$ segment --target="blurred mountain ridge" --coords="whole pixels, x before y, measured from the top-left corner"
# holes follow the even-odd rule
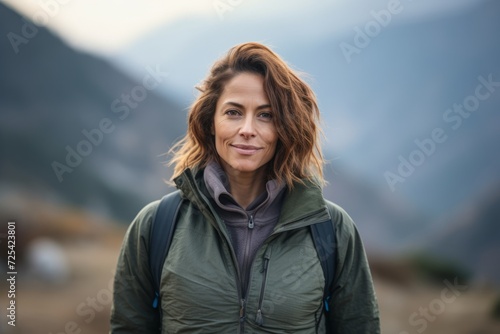
[[[486,209],[483,202],[493,195],[489,188],[500,185],[500,156],[497,152],[500,139],[500,96],[498,89],[455,129],[443,118],[448,109],[474,95],[482,77],[500,81],[500,41],[498,37],[500,3],[494,0],[476,1],[450,13],[404,21],[397,15],[364,47],[347,62],[339,46],[342,41],[354,45],[355,26],[363,30],[367,21],[354,24],[351,29],[336,30],[325,24],[322,31],[310,37],[300,26],[320,26],[331,12],[323,4],[316,15],[301,15],[300,24],[292,24],[298,17],[282,18],[279,24],[290,29],[269,29],[266,15],[257,26],[254,20],[239,15],[236,8],[223,22],[213,23],[209,17],[185,18],[167,25],[143,38],[115,58],[123,69],[132,73],[138,64],[161,60],[166,68],[174,67],[171,79],[175,79],[177,92],[189,92],[192,84],[204,76],[212,62],[225,50],[238,43],[254,40],[269,44],[293,66],[309,74],[309,81],[318,97],[328,139],[325,150],[329,158],[335,157],[333,167],[326,171],[331,185],[325,189],[326,196],[343,205],[359,225],[365,240],[371,247],[394,253],[422,247],[438,255],[448,244],[445,239],[458,223],[456,218],[463,206],[472,206],[479,211]],[[441,128],[446,136],[445,143],[436,143],[435,151],[391,192],[383,176],[386,171],[397,172],[400,156],[406,160],[418,148],[414,142],[428,139],[435,128]],[[443,256],[457,261],[471,271],[481,266],[484,272],[492,263],[478,265],[473,258],[491,252],[486,244],[458,243],[452,249],[460,248],[456,256],[444,251]],[[458,239],[483,238],[488,230],[485,225],[498,223],[491,217],[478,225],[474,234],[464,230]],[[500,233],[494,230],[491,238],[500,240]],[[410,3],[405,3],[404,12],[413,10]],[[163,48],[162,40],[173,41]],[[492,198],[499,206],[500,199]]]
[[[187,100],[169,88],[175,79],[175,70],[188,72],[185,67],[164,64],[154,57],[142,62],[133,79],[115,66],[114,62],[72,50],[46,29],[38,28],[38,34],[15,53],[6,37],[0,43],[0,74],[0,126],[2,159],[0,163],[0,198],[15,194],[20,200],[27,192],[40,198],[99,212],[128,223],[144,204],[170,191],[163,181],[172,172],[163,166],[164,156],[170,145],[185,132]],[[409,122],[398,115],[402,96],[391,98],[389,105],[395,105],[388,115],[383,113],[389,124],[384,124],[377,110],[369,105],[381,105],[380,97],[393,94],[390,90],[401,78],[393,75],[385,87],[378,82],[389,65],[375,66],[369,59],[371,53],[381,52],[375,60],[388,55],[394,48],[386,43],[400,33],[399,41],[408,39],[407,35],[415,26],[386,31],[355,60],[360,65],[346,66],[334,39],[310,44],[305,48],[300,44],[287,46],[283,56],[303,68],[308,57],[314,73],[315,84],[327,120],[338,118],[328,111],[339,110],[338,117],[341,121],[350,113],[357,115],[363,134],[348,151],[326,146],[327,156],[339,150],[341,158],[325,169],[325,174],[331,185],[325,189],[325,196],[343,206],[355,220],[369,248],[397,255],[426,236],[436,220],[436,214],[425,211],[414,196],[434,196],[428,192],[437,188],[460,203],[460,198],[453,197],[455,190],[445,188],[466,172],[478,173],[487,169],[489,176],[477,185],[468,185],[476,194],[482,191],[486,182],[490,182],[498,157],[494,154],[499,135],[492,101],[499,98],[497,93],[480,113],[490,116],[476,117],[463,126],[458,142],[450,141],[441,149],[463,153],[462,142],[469,141],[465,157],[457,153],[450,157],[435,157],[446,160],[441,165],[428,161],[426,170],[418,171],[401,186],[403,191],[392,193],[365,174],[361,178],[356,163],[349,156],[361,155],[370,162],[381,179],[385,163],[414,148],[403,139],[386,149],[383,143],[407,130],[396,124]],[[60,183],[52,167],[54,160],[65,164],[66,146],[76,149],[79,142],[86,139],[82,131],[96,129],[104,118],[111,119],[115,129],[104,137],[71,173],[66,173]],[[123,120],[112,110],[112,103],[142,84],[142,80],[148,73],[147,67],[158,67],[170,74],[156,90],[147,91],[147,97]],[[0,31],[4,37],[10,32],[20,33],[23,22],[20,15],[0,4]],[[494,215],[485,215],[480,217],[485,223],[473,234],[468,230],[461,230],[453,237],[460,241],[473,237],[482,241],[489,232],[495,237],[488,224],[496,223]],[[493,257],[486,257],[481,266],[476,266],[476,256],[458,256],[464,259],[463,265],[500,282],[500,277],[487,269],[495,265]],[[453,246],[461,251],[447,256],[462,253],[483,255],[492,253],[491,245],[470,241],[456,242]],[[181,55],[190,55],[187,64],[196,60],[209,42],[208,36],[204,43],[186,42],[183,50],[171,45]],[[396,70],[416,62],[427,62],[425,55],[393,65]],[[451,101],[459,101],[455,90],[439,100],[445,107]],[[484,198],[474,195],[469,198],[470,205],[483,209]],[[491,45],[485,63],[491,64],[491,58],[498,54],[499,46]],[[211,55],[224,48],[216,43],[205,53],[209,62]],[[413,50],[408,43],[408,50],[398,49],[398,56],[405,60]],[[438,171],[448,170],[452,176],[441,184]],[[433,243],[424,246],[427,250],[439,254],[444,251]],[[415,192],[405,191],[411,182],[423,183]],[[494,2],[486,2],[477,12],[490,11]],[[430,34],[438,21],[420,28]],[[458,223],[451,220],[443,224],[452,229]],[[495,204],[500,200],[499,196],[487,194]],[[470,83],[463,83],[463,92],[470,92]],[[424,126],[409,135],[425,133]],[[476,136],[478,127],[486,129],[481,136]],[[436,119],[436,114],[428,113],[423,118]],[[233,43],[214,34],[215,40]],[[420,92],[418,85],[410,82],[414,91]],[[483,23],[491,29],[491,19]],[[421,83],[426,77],[415,77]],[[416,96],[409,100],[415,102],[420,97]],[[485,74],[490,68],[484,64]],[[478,69],[467,69],[473,74]],[[451,165],[464,168],[451,169]],[[402,72],[410,78],[410,72]],[[325,84],[327,78],[335,78]]]
[[[500,155],[492,155],[500,138],[500,115],[496,111],[500,101],[500,92],[496,91],[469,117],[455,131],[443,119],[444,113],[456,103],[462,104],[464,99],[475,92],[479,76],[486,77],[491,74],[495,81],[500,81],[500,41],[497,33],[500,29],[500,2],[492,0],[485,0],[438,17],[430,17],[404,21],[394,14],[390,24],[384,27],[348,64],[339,46],[342,41],[354,45],[355,27],[362,29],[368,21],[337,31],[324,24],[325,31],[310,37],[298,27],[311,25],[320,26],[329,12],[324,4],[318,8],[317,16],[301,16],[301,25],[293,25],[297,17],[282,18],[280,25],[294,29],[269,29],[271,19],[265,16],[258,26],[254,20],[240,15],[236,7],[224,20],[215,22],[209,17],[186,17],[165,26],[140,39],[128,49],[113,58],[127,72],[134,73],[145,64],[153,62],[162,63],[172,73],[169,79],[172,84],[163,86],[165,93],[177,92],[186,102],[191,98],[192,86],[205,76],[214,60],[221,56],[221,51],[244,41],[261,41],[270,45],[288,62],[309,75],[309,82],[317,95],[328,138],[325,148],[329,156],[340,156],[344,165],[371,181],[382,191],[390,191],[384,176],[385,171],[397,172],[399,154],[406,159],[417,148],[414,141],[428,138],[434,128],[443,128],[447,137],[446,142],[437,146],[436,151],[403,183],[398,183],[395,190],[432,215],[439,216],[452,211],[472,194],[477,195],[492,180],[500,180]],[[403,13],[413,9],[408,2]]]
[[[500,184],[490,186],[475,201],[471,201],[470,205],[464,206],[451,218],[455,224],[447,226],[427,240],[424,244],[432,252],[444,258],[449,259],[475,273],[480,273],[475,279],[481,281],[487,281],[493,278],[497,283],[500,282],[500,267],[497,265],[500,252],[500,245],[499,241],[500,231],[500,188]]]
[[[108,62],[91,55],[76,52],[44,28],[38,27],[38,33],[25,44],[20,44],[17,55],[7,38],[2,38],[0,44],[2,59],[0,63],[0,111],[2,118],[0,123],[2,159],[0,165],[3,193],[15,193],[15,188],[20,188],[29,193],[39,193],[41,198],[51,198],[55,201],[76,204],[109,214],[122,220],[130,220],[145,202],[166,193],[168,189],[162,178],[168,178],[160,155],[169,149],[168,143],[183,134],[185,127],[185,110],[175,101],[166,99],[153,90],[147,91],[147,95],[142,101],[130,102],[131,106],[125,114],[126,105],[121,101],[113,111],[112,103],[131,93],[134,88],[143,85],[142,80],[134,80]],[[101,141],[96,133],[93,140],[99,145],[93,145],[88,156],[81,155],[81,162],[69,172],[62,172],[60,183],[53,166],[55,161],[67,166],[68,146],[78,153],[78,143],[88,139],[82,132],[98,129],[105,118],[112,133],[102,133]],[[0,4],[0,30],[3,37],[12,32],[21,36],[24,22],[19,14]],[[87,147],[80,145],[81,151],[89,152]],[[148,69],[144,67],[144,78],[149,74]],[[150,69],[156,69],[158,64],[150,64]]]

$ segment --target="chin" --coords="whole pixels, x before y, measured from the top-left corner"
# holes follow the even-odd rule
[[[233,168],[233,169],[240,172],[245,173],[250,173],[255,172],[259,169],[256,167],[244,166],[239,166],[235,168]]]
[[[259,169],[263,167],[252,163],[233,163],[235,164],[231,164],[231,168],[236,171],[243,173],[250,173],[258,171]]]

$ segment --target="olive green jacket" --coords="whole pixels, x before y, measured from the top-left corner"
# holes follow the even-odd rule
[[[240,274],[228,232],[212,205],[200,171],[195,177],[189,169],[174,181],[186,199],[179,210],[177,227],[163,269],[160,291],[161,315],[152,307],[154,292],[148,257],[150,227],[159,201],[149,204],[138,214],[127,231],[119,257],[115,279],[110,333],[159,333],[161,316],[161,333],[326,333],[326,320],[331,324],[332,333],[375,334],[380,332],[378,308],[368,264],[361,240],[354,224],[346,212],[338,206],[323,199],[321,190],[315,186],[298,184],[286,194],[279,220],[272,233],[258,250],[251,270],[246,298],[242,298]],[[336,225],[337,250],[334,289],[329,304],[330,310],[325,317],[323,298],[324,274],[308,226],[328,219],[329,214]]]

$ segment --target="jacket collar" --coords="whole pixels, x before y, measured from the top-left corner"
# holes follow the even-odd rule
[[[277,218],[282,206],[282,196],[285,185],[283,184],[280,185],[276,180],[270,180],[266,182],[265,191],[257,196],[251,204],[246,208],[242,208],[235,200],[230,192],[230,185],[227,175],[221,166],[216,162],[212,160],[205,168],[203,174],[204,181],[210,195],[220,209],[219,213],[224,214],[230,214],[226,217],[233,217],[242,215],[246,220],[248,213],[254,214],[255,223],[258,224],[262,219],[267,220],[273,216]]]
[[[275,232],[279,232],[309,225],[318,222],[328,220],[329,216],[328,212],[321,188],[317,185],[310,181],[304,181],[304,184],[296,183],[292,190],[287,190],[281,211],[279,220],[275,228]],[[214,212],[209,200],[210,195],[205,185],[203,178],[203,169],[192,169],[188,168],[180,175],[173,180],[179,190],[181,190],[183,196],[189,200],[199,208],[206,215],[209,211],[213,217]]]
[[[322,189],[317,185],[310,181],[305,180],[304,184],[298,183],[294,184],[294,188],[290,191],[287,192],[283,205],[280,218],[277,226],[276,231],[281,231],[306,226],[315,223],[327,220],[329,219],[329,213],[323,196]]]

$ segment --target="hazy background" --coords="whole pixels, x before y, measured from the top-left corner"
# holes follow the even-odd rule
[[[126,226],[145,204],[172,190],[163,181],[171,176],[164,153],[185,133],[187,109],[197,94],[193,87],[204,78],[212,63],[235,44],[255,40],[269,45],[304,76],[317,94],[325,133],[323,148],[327,158],[325,196],[343,206],[358,224],[370,258],[380,304],[384,333],[498,333],[500,329],[500,153],[500,3],[494,0],[344,1],[172,1],[6,1],[0,2],[0,224],[1,271],[6,273],[6,222],[16,220],[17,328],[19,333],[107,332],[113,271]],[[7,287],[3,278],[0,284],[0,333],[16,332],[6,324]],[[442,301],[440,293],[456,280],[463,286],[453,302]],[[418,143],[426,143],[427,153],[419,153]],[[94,133],[92,144],[84,133]],[[471,110],[454,111],[464,104]],[[429,308],[428,318],[418,312]]]

